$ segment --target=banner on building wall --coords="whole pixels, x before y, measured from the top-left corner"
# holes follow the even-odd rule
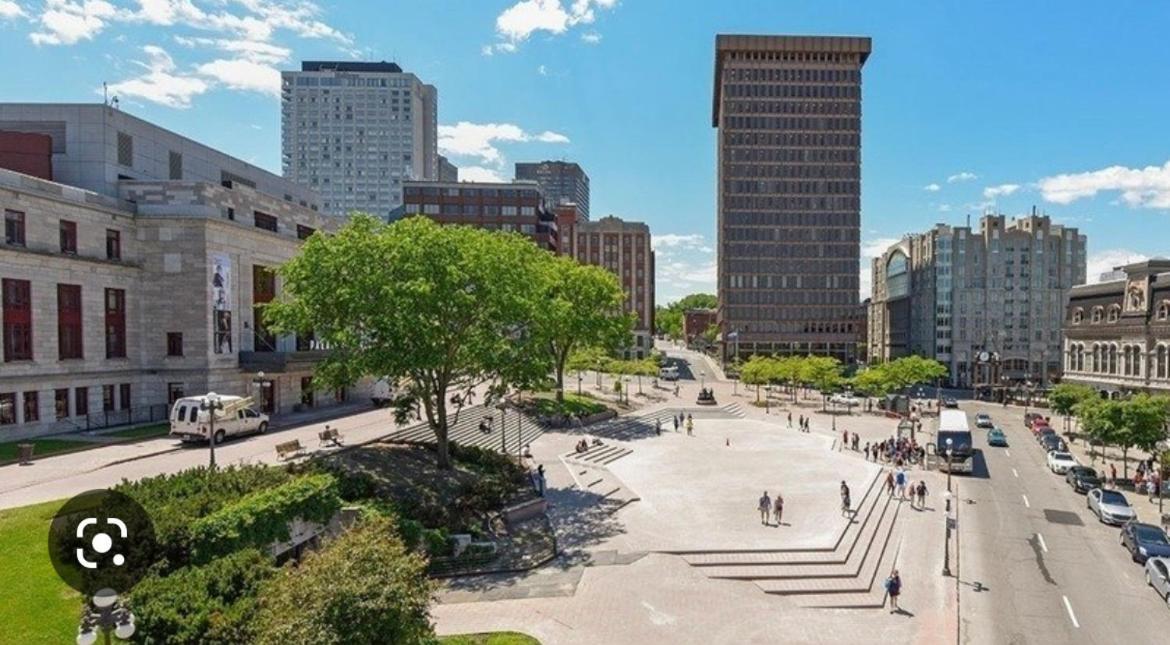
[[[232,267],[230,257],[223,254],[212,254],[210,258],[211,270],[210,286],[213,334],[213,346],[215,354],[228,354],[233,353],[232,341],[231,280]]]

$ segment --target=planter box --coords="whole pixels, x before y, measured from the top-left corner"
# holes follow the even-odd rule
[[[508,507],[502,510],[501,514],[506,523],[511,524],[524,521],[536,517],[545,513],[547,509],[547,500],[542,497],[537,498]]]

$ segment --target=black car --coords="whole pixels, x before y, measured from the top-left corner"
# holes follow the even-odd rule
[[[1046,452],[1057,450],[1063,450],[1067,447],[1064,441],[1054,434],[1049,435],[1045,435],[1041,438],[1040,443],[1043,448]]]
[[[1101,486],[1101,481],[1096,471],[1092,468],[1084,466],[1072,466],[1066,472],[1065,480],[1076,492],[1084,494],[1093,489]]]
[[[1170,557],[1170,543],[1165,532],[1157,526],[1130,520],[1121,529],[1120,542],[1131,554],[1134,561],[1143,563],[1150,557]]]

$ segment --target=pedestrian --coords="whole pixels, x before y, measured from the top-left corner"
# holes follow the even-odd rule
[[[866,460],[869,461],[871,457],[870,443],[866,442],[864,446],[863,453]]]
[[[1116,488],[1116,480],[1117,476],[1115,464],[1110,464],[1109,484],[1111,488]]]
[[[842,503],[842,514],[848,514],[851,509],[851,503],[850,490],[846,482],[842,479],[840,487],[840,492]]]
[[[900,594],[902,583],[898,570],[895,568],[885,582],[885,589],[890,602],[891,613],[896,613],[900,611],[898,604],[898,597]]]
[[[845,450],[849,448],[850,438],[848,431],[843,431],[842,441],[842,445],[841,450]]]
[[[769,513],[772,506],[772,502],[766,490],[758,501],[758,508],[760,512],[761,522],[763,525],[767,525],[769,521]]]
[[[688,414],[686,422],[686,427],[688,436],[693,436],[693,429],[694,425],[693,422],[693,418]]]
[[[777,527],[781,526],[781,521],[784,503],[782,495],[778,493],[774,503],[773,515]]]
[[[545,497],[546,484],[545,473],[543,464],[539,464],[537,470],[538,493],[541,497]]]
[[[1151,475],[1147,482],[1147,490],[1150,504],[1154,502],[1158,491],[1158,483],[1156,475]]]
[[[889,495],[892,496],[894,491],[895,482],[893,472],[888,471],[885,483],[885,487]]]
[[[787,425],[788,429],[792,429],[792,415],[790,410],[787,414]]]
[[[900,465],[895,472],[895,482],[899,498],[904,500],[906,496],[905,494],[907,481],[907,475],[904,469]]]
[[[803,414],[799,416],[799,426],[803,432],[805,425],[805,419],[803,415]]]
[[[853,433],[852,446],[853,451],[858,451],[859,449],[860,439],[858,433]]]
[[[927,487],[924,480],[920,480],[917,486],[917,495],[919,508],[925,510],[925,500],[928,494]]]
[[[676,382],[676,384],[674,388],[674,396],[677,398],[679,395],[679,386]]]
[[[656,435],[659,436],[661,435],[661,420],[656,418],[655,423],[655,427]]]

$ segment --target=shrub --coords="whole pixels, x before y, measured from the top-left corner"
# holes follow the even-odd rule
[[[302,476],[271,489],[254,493],[195,522],[191,528],[191,539],[193,554],[197,561],[204,561],[247,547],[264,548],[273,543],[289,539],[289,523],[296,519],[325,524],[337,513],[341,506],[336,480],[326,473]]]
[[[143,579],[129,594],[128,603],[135,615],[138,631],[152,643],[174,645],[223,643],[228,644],[251,642],[255,635],[253,618],[257,608],[257,598],[262,584],[276,573],[271,558],[254,549],[240,551],[202,566],[184,567],[165,575],[156,572]]]
[[[342,644],[433,643],[435,639],[428,609],[435,585],[425,576],[425,562],[422,556],[408,553],[398,537],[393,521],[387,517],[362,522],[304,559],[298,568],[286,567],[262,590],[259,611],[255,618],[258,644],[313,643],[323,645]]]
[[[439,557],[448,555],[452,552],[452,547],[447,532],[443,529],[424,529],[422,532],[422,537],[425,544],[427,554],[431,557]]]

